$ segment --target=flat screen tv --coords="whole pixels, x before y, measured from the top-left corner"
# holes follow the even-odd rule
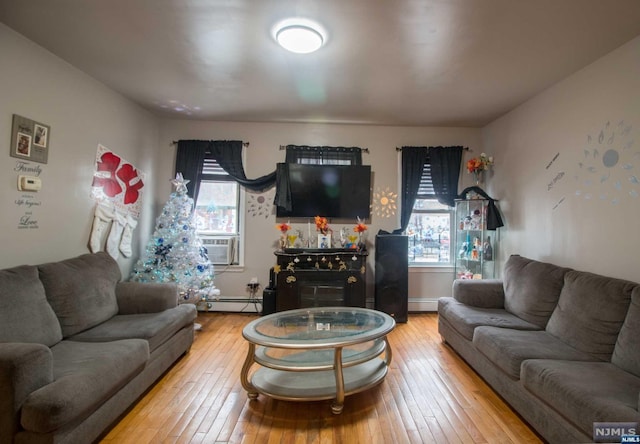
[[[368,219],[370,214],[370,201],[371,167],[363,165],[324,165],[288,164],[292,206],[290,211],[277,205],[276,217],[310,217],[319,216],[340,219]]]

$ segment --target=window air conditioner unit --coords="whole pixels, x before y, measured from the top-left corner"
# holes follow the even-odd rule
[[[202,240],[203,246],[207,249],[210,262],[214,265],[229,265],[238,263],[238,251],[237,246],[238,242],[238,238],[234,236],[230,237],[203,237]]]

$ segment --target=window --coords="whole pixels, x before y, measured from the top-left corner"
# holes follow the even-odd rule
[[[238,241],[240,233],[240,222],[239,218],[241,213],[239,205],[241,188],[237,182],[222,169],[215,159],[206,158],[202,166],[201,179],[197,194],[195,209],[197,228],[198,234],[202,237],[203,243],[208,250],[210,260],[215,264],[238,264]]]
[[[409,237],[409,265],[451,264],[451,249],[452,217],[453,209],[440,203],[435,199],[426,199],[418,198],[415,203],[406,233]]]
[[[451,243],[452,225],[454,209],[440,203],[436,200],[431,179],[431,169],[428,159],[423,168],[418,193],[406,231],[409,238],[409,263],[414,266],[435,265],[451,265]]]

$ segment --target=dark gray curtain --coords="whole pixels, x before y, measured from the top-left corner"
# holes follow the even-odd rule
[[[416,200],[421,179],[424,165],[428,157],[428,147],[403,147],[401,156],[402,160],[402,178],[401,201],[401,229],[395,231],[404,232],[409,223],[415,201]]]
[[[460,173],[463,147],[459,146],[443,147],[429,147],[429,160],[431,168],[431,177],[435,196],[439,203],[452,207],[455,205],[455,198],[456,200]]]
[[[253,180],[246,178],[242,162],[242,151],[243,145],[242,141],[213,141],[191,140],[180,140],[178,143],[175,173],[181,172],[190,182],[187,186],[189,196],[197,200],[197,193],[202,176],[202,168],[205,158],[212,158],[235,180],[241,185],[253,191],[262,191],[274,186],[276,178],[276,171]]]
[[[202,167],[204,160],[209,145],[209,141],[189,140],[182,140],[178,142],[174,177],[176,173],[181,173],[185,179],[190,181],[187,185],[187,189],[188,195],[197,201],[198,186],[201,180]]]
[[[244,170],[242,162],[242,141],[212,141],[210,144],[210,151],[211,155],[225,171],[239,183],[246,188],[251,190],[260,192],[273,186],[276,180],[276,171],[260,177],[256,179],[247,179]]]
[[[401,225],[399,232],[404,232],[408,226],[415,202],[417,198],[425,164],[429,163],[430,169],[431,183],[433,187],[435,198],[441,203],[453,207],[458,194],[457,190],[461,165],[463,146],[438,147],[402,147],[402,154]]]
[[[339,164],[362,165],[362,149],[358,147],[342,147],[294,145],[287,145],[286,150],[285,163],[305,163],[328,164]],[[303,159],[307,160],[307,162],[299,162]],[[311,162],[308,160],[314,160]]]

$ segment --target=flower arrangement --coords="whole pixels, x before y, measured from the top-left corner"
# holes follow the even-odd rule
[[[467,161],[466,165],[468,172],[474,174],[475,180],[477,185],[479,185],[483,178],[484,171],[488,170],[491,165],[493,165],[493,156],[488,156],[483,152],[479,157],[475,157]]]
[[[493,156],[488,156],[483,152],[479,157],[475,157],[467,161],[466,167],[469,173],[476,173],[476,172],[488,170],[491,165],[493,165]]]
[[[332,231],[328,224],[328,222],[327,218],[318,216],[315,216],[315,220],[316,230],[320,232],[321,234],[325,235],[329,232]]]
[[[290,225],[286,223],[279,223],[281,224],[276,224],[276,228],[282,233],[285,234],[291,229],[291,225]]]

